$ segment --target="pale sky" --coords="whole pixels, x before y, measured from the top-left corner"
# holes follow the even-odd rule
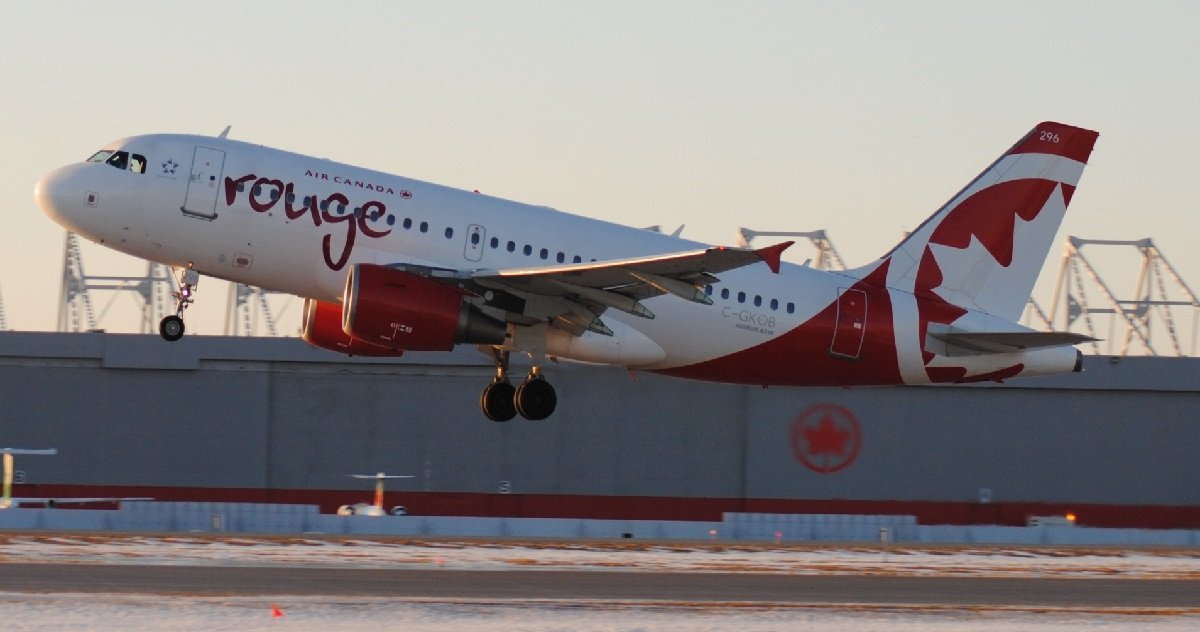
[[[1097,130],[1101,135],[1060,234],[1113,239],[1152,237],[1193,288],[1200,290],[1200,213],[1194,197],[1200,169],[1200,2],[803,2],[243,2],[177,3],[163,2],[31,2],[6,5],[0,25],[0,84],[3,88],[7,149],[0,157],[5,228],[0,234],[0,289],[10,329],[53,330],[60,288],[63,230],[36,209],[32,185],[47,170],[83,159],[113,139],[151,132],[215,134],[232,124],[230,137],[632,225],[686,226],[685,237],[731,245],[738,226],[769,230],[827,230],[848,264],[859,265],[880,256],[1037,122],[1055,120]],[[222,332],[227,288],[213,280],[202,283],[188,331],[213,334]],[[89,244],[84,258],[91,274],[140,274],[145,264]],[[1110,251],[1119,265],[1111,275],[1131,293],[1137,258],[1128,252]],[[1035,296],[1046,305],[1062,251],[1054,247]],[[110,317],[100,324],[111,331],[134,330],[136,321]],[[803,262],[812,252],[800,243],[789,258]]]

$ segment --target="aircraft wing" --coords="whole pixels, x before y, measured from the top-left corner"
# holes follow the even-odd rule
[[[389,267],[448,283],[454,283],[485,299],[481,306],[507,321],[521,325],[546,323],[577,336],[587,331],[613,335],[598,317],[609,307],[645,318],[656,316],[639,301],[668,293],[697,303],[712,304],[704,286],[720,281],[715,274],[765,261],[773,272],[778,273],[782,252],[795,243],[788,241],[760,249],[720,247],[634,258],[538,267],[491,270],[454,270],[399,263]]]
[[[541,310],[552,324],[578,335],[588,329],[605,334],[612,334],[597,318],[605,309],[612,308],[645,318],[654,318],[654,314],[639,302],[644,299],[669,294],[698,303],[711,304],[703,286],[720,281],[715,274],[764,261],[774,273],[779,271],[781,253],[794,243],[790,241],[759,249],[715,247],[700,250],[626,259],[543,267],[477,271],[471,274],[471,280],[486,288],[504,291],[524,299],[545,305]]]

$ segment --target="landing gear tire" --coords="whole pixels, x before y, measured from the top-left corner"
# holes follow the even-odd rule
[[[185,326],[182,318],[177,315],[170,315],[163,318],[160,322],[159,330],[162,338],[167,341],[177,341],[183,337],[185,330]]]
[[[193,294],[199,281],[199,274],[190,264],[179,273],[178,283],[180,288],[171,294],[177,300],[175,314],[164,317],[160,322],[159,330],[161,336],[164,340],[172,342],[177,341],[183,337],[185,331],[185,327],[182,315],[187,308],[194,302]]]
[[[509,381],[495,381],[488,385],[483,391],[480,398],[480,407],[487,418],[495,422],[507,422],[516,416],[517,410],[514,403],[516,390]]]
[[[529,379],[516,389],[514,398],[515,410],[528,420],[540,420],[545,419],[553,413],[556,407],[557,399],[554,388],[543,378],[536,376]]]

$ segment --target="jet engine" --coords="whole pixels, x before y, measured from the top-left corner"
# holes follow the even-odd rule
[[[479,309],[467,302],[463,291],[453,286],[392,268],[373,264],[355,264],[348,276],[343,299],[342,330],[357,341],[395,351],[447,351],[458,343],[481,344],[500,344],[504,342],[506,329],[505,324],[482,313]]]
[[[333,351],[354,356],[373,357],[400,357],[404,351],[398,351],[356,340],[342,330],[342,308],[339,304],[309,299],[305,299],[302,333],[302,338],[311,345]]]

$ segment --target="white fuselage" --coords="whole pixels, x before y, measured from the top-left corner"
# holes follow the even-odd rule
[[[59,223],[110,248],[171,266],[192,268],[202,274],[329,302],[341,302],[347,272],[354,263],[407,264],[451,270],[529,269],[575,262],[603,261],[690,250],[702,245],[660,233],[610,223],[223,138],[177,135],[146,135],[116,141],[108,148],[145,158],[143,173],[95,161],[71,165],[48,174],[38,185],[39,204]],[[813,319],[875,268],[836,274],[785,263],[775,275],[763,264],[720,273],[720,282],[710,286],[712,306],[664,295],[644,301],[656,317],[649,320],[611,309],[604,314],[615,336],[587,332],[578,337],[533,327],[549,355],[656,370],[669,370],[712,361],[771,343]],[[929,383],[921,355],[926,342],[919,338],[917,298],[889,288],[890,323],[871,332],[869,313],[851,334],[865,350],[877,334],[891,355],[892,377],[857,381],[853,383]],[[980,357],[970,372],[981,373],[1014,363],[1012,355]],[[968,318],[984,329],[1022,329],[1006,320],[972,312]],[[742,380],[735,371],[702,379],[756,383],[770,381],[755,374]],[[822,383],[821,379],[782,376],[772,383]]]

